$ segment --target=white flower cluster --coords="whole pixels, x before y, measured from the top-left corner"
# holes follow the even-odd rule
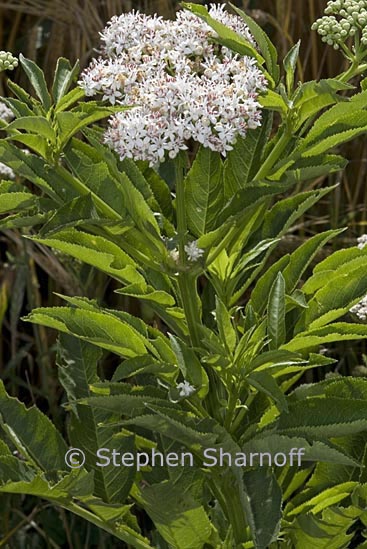
[[[367,234],[364,234],[357,238],[358,246],[359,249],[363,249],[367,244]]]
[[[105,136],[105,142],[119,154],[120,158],[129,158],[148,161],[153,167],[168,156],[173,159],[181,150],[187,149],[188,140],[193,140],[224,155],[232,149],[238,135],[245,136],[248,130],[258,127],[261,122],[260,106],[257,100],[258,94],[266,88],[267,82],[253,58],[240,56],[214,42],[215,32],[204,22],[190,12],[180,11],[175,21],[168,21],[156,16],[152,17],[135,12],[114,17],[109,23],[101,35],[103,45],[101,57],[94,60],[84,72],[79,83],[89,97],[100,94],[112,104],[134,107],[113,116]],[[253,44],[253,40],[246,25],[240,17],[228,14],[222,6],[211,5],[209,12],[213,18],[230,27]]]
[[[366,295],[354,306],[350,309],[350,312],[356,315],[360,320],[365,321],[367,320],[367,295]],[[358,248],[362,250],[366,245],[367,247],[367,234],[364,234],[357,238],[358,246]]]
[[[324,17],[318,19],[312,26],[312,30],[316,30],[322,37],[323,41],[337,49],[349,38],[359,33],[361,34],[361,43],[367,46],[367,0],[330,0],[327,4]],[[334,16],[340,16],[339,20]]]
[[[6,122],[10,122],[14,117],[14,113],[13,112],[5,103],[0,100],[0,120],[2,120]]]
[[[0,120],[7,122],[11,121],[14,117],[14,115],[11,109],[1,101],[0,102]],[[0,177],[4,179],[15,179],[15,174],[13,170],[9,167],[4,164],[5,163],[0,162]]]
[[[360,320],[365,321],[367,320],[367,295],[366,295],[354,306],[350,309],[350,312],[356,315]]]
[[[5,163],[0,162],[0,177],[2,177],[4,179],[15,179],[16,176],[15,175],[14,171],[9,167],[4,164]]]

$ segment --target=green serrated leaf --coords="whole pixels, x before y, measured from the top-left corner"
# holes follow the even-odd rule
[[[260,167],[263,160],[264,149],[270,134],[272,123],[272,118],[271,114],[265,112],[263,116],[263,120],[260,127],[248,133],[245,138],[238,137],[236,143],[231,151],[227,155],[224,165],[224,191],[226,199],[232,199],[235,204],[234,194],[243,189],[241,198],[245,198],[248,205],[249,201],[249,197],[246,193],[248,192],[253,193],[257,191],[259,196],[261,191],[265,194],[274,190],[269,187],[261,186],[257,182],[256,186],[249,188],[249,185]]]
[[[308,309],[303,313],[303,317],[300,320],[298,326],[302,327],[303,323],[311,328],[315,328],[326,324],[340,317],[344,314],[349,311],[352,306],[367,293],[367,280],[364,275],[366,266],[362,265],[355,268],[351,268],[349,272],[336,273],[336,276],[329,276],[327,283],[319,289],[308,303]]]
[[[35,407],[25,408],[24,404],[15,398],[10,397],[5,390],[4,385],[0,380],[0,410],[1,424],[6,430],[9,436],[20,452],[25,451],[26,456],[29,456],[34,464],[45,471],[60,470],[67,470],[64,459],[67,448],[66,444],[59,433],[49,419]]]
[[[112,351],[121,356],[126,357],[132,357],[146,354],[147,350],[142,339],[139,334],[126,323],[106,313],[65,307],[43,307],[45,308],[34,309],[24,320],[56,329],[64,333],[70,334],[108,350]]]
[[[222,162],[220,154],[212,151],[208,148],[201,147],[198,152],[191,168],[185,180],[185,201],[187,221],[189,229],[194,236],[198,237],[213,229],[216,224],[218,214],[222,209],[224,204]]]
[[[271,350],[277,349],[284,343],[286,335],[285,320],[285,281],[282,274],[279,272],[270,291],[267,310],[268,318],[268,334],[270,339],[269,346]]]
[[[282,515],[282,496],[280,488],[273,472],[264,468],[245,472],[243,480],[249,507],[251,513],[248,517],[256,549],[268,547],[271,543],[277,539],[280,528],[280,523]],[[266,515],[266,521],[263,520]]]
[[[290,50],[286,55],[283,60],[283,64],[286,74],[286,84],[289,97],[292,94],[294,82],[294,78],[298,59],[299,55],[300,43],[300,39]]]
[[[282,257],[268,269],[258,280],[256,285],[251,294],[251,304],[254,310],[260,314],[263,312],[266,307],[268,300],[268,298],[271,288],[273,285],[279,272],[281,272],[286,268],[289,263],[290,259],[290,255],[286,255]]]
[[[6,131],[10,132],[13,130],[26,130],[27,132],[34,133],[48,140],[52,143],[55,143],[56,139],[55,133],[51,125],[45,117],[37,116],[29,116],[25,117],[18,118],[8,124],[5,129]]]
[[[68,91],[72,83],[76,78],[79,72],[79,62],[77,61],[73,67],[67,59],[60,57],[57,62],[52,88],[52,94],[56,107],[60,101],[65,95]]]
[[[334,397],[325,398],[311,397],[306,400],[293,403],[289,403],[289,413],[281,413],[275,424],[268,426],[273,428],[271,432],[276,432],[280,434],[302,436],[319,438],[323,438],[348,436],[354,433],[366,431],[367,427],[367,402],[363,400],[353,400]]]
[[[252,35],[255,39],[265,60],[269,72],[276,83],[278,83],[280,70],[277,64],[277,60],[278,56],[276,48],[262,28],[256,23],[254,19],[250,17],[242,10],[230,2],[230,5],[235,12],[243,19],[250,30]]]
[[[216,320],[221,341],[223,343],[230,353],[233,353],[237,343],[237,339],[236,332],[232,324],[231,317],[229,312],[223,302],[216,296]]]
[[[91,195],[90,194],[75,198],[68,202],[54,213],[47,223],[43,226],[39,234],[41,238],[47,235],[49,236],[53,233],[69,227],[75,227],[84,223],[93,223],[93,221],[100,219],[98,215]]]
[[[286,290],[289,294],[295,289],[303,274],[317,253],[329,240],[345,231],[345,229],[341,229],[337,230],[332,230],[321,233],[314,236],[309,239],[290,255],[289,262],[283,271],[283,275],[286,283]]]
[[[127,284],[144,284],[144,279],[140,273],[136,270],[136,264],[132,258],[128,255],[118,246],[106,238],[99,236],[89,234],[80,230],[72,229],[65,229],[50,237],[32,237],[33,240],[61,251],[86,263],[94,266],[102,271]]]
[[[343,449],[333,446],[328,441],[313,440],[309,440],[298,435],[285,435],[269,433],[265,432],[257,434],[242,446],[242,450],[246,453],[264,453],[262,463],[269,464],[269,454],[271,459],[280,451],[289,457],[289,462],[291,466],[300,466],[304,463],[311,462],[326,462],[335,463],[351,467],[359,466],[358,462],[352,457],[345,453]]]
[[[11,211],[30,208],[35,204],[37,200],[36,197],[27,192],[23,192],[19,191],[21,192],[1,193],[0,204],[0,214],[6,213]]]
[[[46,111],[50,109],[52,103],[50,95],[48,91],[46,81],[43,72],[38,65],[31,60],[26,58],[20,53],[19,58],[20,62],[26,74],[42,104]]]
[[[288,350],[292,352],[299,352],[328,343],[331,343],[341,341],[349,341],[363,339],[367,338],[367,326],[361,324],[347,323],[340,322],[338,323],[332,323],[326,326],[306,330],[306,331],[298,333],[295,338],[283,345],[282,344],[282,349]]]
[[[160,484],[154,484],[145,488],[139,494],[139,501],[153,521],[157,529],[166,541],[172,547],[178,547],[181,549],[200,549],[207,543],[211,542],[214,528],[209,519],[202,505],[196,501],[191,495],[189,491],[182,491],[171,481],[167,481]]]
[[[247,378],[248,383],[254,387],[259,391],[265,394],[271,398],[275,403],[279,411],[287,411],[288,407],[286,399],[282,391],[279,387],[277,383],[272,376],[272,375],[264,371],[253,371]]]
[[[209,388],[209,382],[208,377],[204,369],[194,351],[190,348],[180,339],[170,334],[170,337],[172,348],[176,356],[178,366],[182,373],[184,379],[190,382],[194,388],[198,390],[198,395],[200,398],[204,398],[208,392]]]
[[[241,36],[234,31],[218,21],[212,18],[205,7],[196,4],[188,3],[182,3],[183,7],[187,9],[205,21],[219,36],[218,41],[222,44],[242,55],[247,55],[255,58],[260,65],[264,64],[264,59],[248,41],[242,36]]]

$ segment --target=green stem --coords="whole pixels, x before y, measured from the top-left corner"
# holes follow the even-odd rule
[[[225,423],[225,427],[227,431],[229,431],[233,418],[234,413],[235,413],[238,396],[237,390],[236,389],[232,383],[231,389],[229,394],[228,407],[226,414]]]
[[[253,393],[250,393],[244,405],[239,411],[231,426],[231,433],[235,433],[240,426],[246,415],[256,395],[256,392],[251,392]]]
[[[94,524],[98,527],[106,531],[114,536],[138,549],[149,549],[152,547],[146,539],[146,541],[133,530],[127,526],[123,525],[120,528],[123,532],[117,530],[113,528],[107,523],[88,510],[80,506],[73,502],[61,502],[55,498],[56,504]]]
[[[194,278],[187,273],[180,273],[178,281],[180,290],[183,307],[185,314],[190,336],[191,342],[193,347],[200,347],[200,337],[198,328],[198,324],[201,319],[201,313],[198,301],[199,299],[197,294],[196,281],[196,277]]]
[[[192,403],[189,399],[185,399],[184,403],[188,408],[189,410],[193,411],[195,415],[202,418],[207,418],[211,416],[209,414],[202,405],[199,399],[199,398],[191,397]]]
[[[338,76],[337,79],[342,82],[347,82],[352,79],[355,75],[356,70],[360,64],[355,60],[350,66],[348,70]]]
[[[343,79],[343,76],[340,80],[343,82],[348,82],[346,81],[350,80],[355,77],[360,75],[367,70],[367,63],[363,63],[365,64],[358,65],[356,69],[348,75],[349,71],[348,71],[344,74],[346,75]]]
[[[345,43],[341,42],[340,45],[341,48],[344,53],[347,60],[352,61],[353,61],[354,57],[354,55],[351,50],[347,47]]]
[[[367,68],[367,64],[362,62],[365,60],[367,53],[363,48],[361,49],[356,45],[357,54],[354,56],[347,48],[346,57],[352,62],[348,70],[336,77],[339,81],[343,82],[347,82],[357,76],[364,72]],[[344,45],[344,50],[346,49]]]
[[[178,278],[178,283],[181,295],[182,303],[188,326],[191,342],[194,347],[200,346],[200,337],[198,329],[198,324],[201,318],[201,310],[199,298],[197,292],[197,277],[185,270],[187,264],[185,248],[187,231],[187,227],[185,203],[184,171],[185,167],[183,162],[183,158],[179,158],[176,167],[176,205],[177,225],[180,263],[184,270],[179,273]]]
[[[291,138],[290,132],[285,128],[281,136],[277,142],[266,160],[260,169],[255,176],[253,180],[260,180],[265,178],[270,172],[273,167],[279,159],[289,142]]]
[[[185,171],[184,160],[181,155],[177,157],[176,172],[176,206],[177,226],[179,246],[179,251],[180,263],[184,268],[186,265],[186,255],[185,250],[187,227],[185,203],[185,196],[184,173]]]
[[[211,488],[223,511],[232,527],[235,540],[238,545],[246,541],[246,532],[247,520],[239,492],[241,488],[236,484],[228,483],[226,478],[221,479],[214,478],[211,484]]]

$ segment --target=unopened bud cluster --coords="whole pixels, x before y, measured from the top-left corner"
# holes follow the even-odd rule
[[[323,41],[337,49],[349,38],[354,36],[358,33],[360,36],[360,40],[363,45],[367,45],[367,0],[332,0],[327,3],[324,17],[318,19],[312,26],[312,30],[316,30],[321,36]]]
[[[0,51],[0,71],[8,70],[12,70],[18,66],[18,60],[9,52],[4,51]]]

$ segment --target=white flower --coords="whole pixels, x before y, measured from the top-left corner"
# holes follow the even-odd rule
[[[360,320],[365,321],[367,320],[367,295],[366,295],[355,305],[350,309],[350,312],[356,315]],[[366,245],[367,247],[367,234],[364,234],[357,238],[358,246],[358,247],[361,251]]]
[[[259,127],[261,119],[260,105],[257,99],[259,93],[266,89],[267,82],[254,59],[240,56],[214,42],[215,32],[202,20],[188,11],[178,12],[176,21],[168,21],[156,16],[150,17],[134,11],[111,19],[101,34],[103,44],[102,57],[94,60],[83,74],[79,83],[89,97],[98,94],[111,103],[135,107],[112,116],[104,141],[118,153],[121,159],[128,158],[148,161],[153,168],[167,157],[175,158],[180,151],[187,149],[187,141],[192,139],[206,147],[225,155],[233,146],[238,136],[246,137],[247,131]],[[254,41],[246,25],[240,17],[228,14],[222,6],[211,5],[209,12],[211,16],[246,37],[250,42]]]
[[[0,176],[6,179],[15,179],[16,176],[15,175],[14,171],[9,167],[4,164],[5,163],[0,162]]]
[[[358,246],[359,249],[363,249],[367,244],[367,234],[365,234],[357,238]]]
[[[175,248],[169,252],[170,257],[177,263],[179,260],[179,250],[176,248]]]
[[[11,121],[14,117],[14,113],[13,112],[4,102],[0,101],[0,119],[6,122],[7,122]]]
[[[189,260],[192,261],[196,261],[202,257],[205,251],[197,246],[197,241],[193,241],[186,245],[185,246],[185,251]]]
[[[188,397],[195,392],[195,387],[191,386],[189,382],[185,380],[184,382],[180,382],[176,387],[179,391],[180,389],[179,395],[182,397]]]
[[[365,321],[367,320],[367,295],[361,299],[357,304],[350,309],[350,312],[356,315],[360,320]]]

